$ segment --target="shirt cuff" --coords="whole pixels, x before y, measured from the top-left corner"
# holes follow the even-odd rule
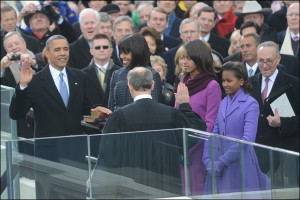
[[[22,90],[26,89],[27,87],[28,86],[24,87],[22,87],[19,83],[19,89]]]

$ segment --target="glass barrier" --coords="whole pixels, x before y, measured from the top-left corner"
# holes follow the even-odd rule
[[[92,182],[91,189],[93,198],[98,199],[121,199],[125,198],[150,199],[160,198],[181,197],[185,188],[183,183],[185,170],[184,169],[184,159],[186,152],[187,137],[185,130],[179,129],[169,130],[145,131],[129,133],[123,133],[96,135],[90,136],[91,141],[95,140],[99,141],[90,147],[99,151],[96,156],[97,162],[94,167],[92,174]]]
[[[299,198],[299,153],[291,152],[217,135],[190,129],[174,129],[170,130],[144,131],[139,132],[87,135],[6,142],[8,175],[9,199],[64,199],[68,198],[77,199],[121,199],[125,198],[134,199],[177,198],[208,199],[212,198],[251,199],[255,198],[262,199],[278,198],[282,199]],[[20,146],[24,142],[32,144],[33,154],[18,149],[15,153],[12,146]],[[20,182],[20,188],[13,187],[15,182]],[[16,180],[12,178],[18,172],[20,177]]]
[[[8,141],[13,140],[17,138],[17,127],[16,122],[15,120],[11,120],[9,116],[9,107],[11,99],[14,93],[14,88],[9,87],[1,85],[1,96],[0,94],[1,100],[1,176],[6,170],[6,153],[5,142]],[[6,199],[7,197],[7,190],[4,190],[1,194],[1,199]],[[17,146],[13,146],[14,149]],[[15,187],[19,187],[16,184]]]
[[[19,174],[19,180],[8,181],[8,195],[9,199],[85,199],[90,196],[87,191],[87,182],[89,178],[90,171],[89,150],[88,138],[85,134],[81,136],[46,138],[31,140],[23,140],[6,142],[7,155],[8,159],[7,168],[8,169],[7,174],[8,180],[16,174]],[[24,146],[24,142],[28,147],[30,144],[34,153],[21,151],[15,152],[11,149],[11,146]],[[19,193],[15,191],[17,189],[13,187],[14,182],[19,182],[20,186]]]

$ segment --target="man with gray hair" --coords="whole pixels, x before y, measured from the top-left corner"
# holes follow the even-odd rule
[[[36,65],[35,55],[29,50],[27,49],[25,40],[24,40],[22,36],[19,32],[14,31],[6,34],[3,41],[5,50],[6,50],[7,54],[2,58],[1,63],[1,85],[4,85],[15,88],[18,83],[20,80],[21,69],[22,65],[21,64],[25,59],[29,59],[30,63],[34,70],[33,72],[37,71],[39,69]]]
[[[109,39],[112,39],[113,35],[113,22],[112,17],[108,14],[104,12],[102,12],[98,13],[100,14],[100,20],[99,29],[99,33],[102,34],[106,35]]]
[[[70,45],[70,56],[69,65],[77,69],[81,69],[89,65],[90,61],[92,58],[92,56],[90,52],[90,45],[91,41],[93,38],[99,31],[100,16],[98,12],[91,8],[87,8],[87,9],[82,10],[79,16],[79,20],[80,28],[82,33],[80,37],[74,42]]]
[[[257,49],[257,60],[260,73],[259,73],[249,79],[253,86],[253,97],[257,100],[260,105],[260,114],[256,139],[256,142],[262,144],[294,151],[299,152],[299,79],[283,72],[277,69],[277,67],[280,61],[281,57],[279,53],[278,45],[274,42],[268,41],[259,45]],[[282,108],[275,106],[275,110],[269,106],[284,93],[287,98],[281,104],[291,105],[291,107],[294,113],[289,116],[282,116],[283,112]]]
[[[256,99],[259,104],[260,112],[255,142],[261,144],[273,147],[299,152],[299,79],[286,73],[277,69],[279,63],[281,58],[277,44],[271,41],[267,41],[259,45],[257,49],[257,61],[260,72],[249,79],[253,87],[252,96]],[[299,181],[298,179],[290,168],[299,164],[289,156],[279,155],[280,152],[272,151],[272,155],[269,150],[259,148],[255,148],[256,153],[259,163],[260,168],[263,172],[268,174],[272,173],[272,184],[276,188],[283,187],[282,181],[285,177],[288,181],[288,185],[292,185]],[[285,112],[289,106],[291,110],[289,113]],[[270,158],[272,161],[272,168],[270,165]]]
[[[150,15],[153,8],[153,5],[151,3],[147,2],[140,4],[137,8],[137,15],[139,19],[139,23],[141,24],[149,20],[150,19]]]
[[[177,51],[181,45],[186,43],[189,41],[200,38],[199,37],[200,31],[201,29],[199,24],[197,20],[191,18],[187,18],[182,21],[179,28],[180,36],[182,43],[166,52],[163,53],[163,57],[168,67],[166,78],[167,82],[173,85],[175,76],[175,74],[174,74],[176,66],[174,61],[175,55]]]

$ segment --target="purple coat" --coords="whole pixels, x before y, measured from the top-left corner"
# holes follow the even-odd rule
[[[228,104],[231,100],[230,101],[231,97],[228,95],[222,100],[220,105],[215,124],[214,123],[213,133],[229,137],[248,141],[255,142],[256,133],[257,129],[259,113],[259,105],[257,101],[247,93],[245,93],[242,87],[236,94],[230,106],[228,108]]]
[[[240,149],[238,142],[216,137],[213,138],[214,160],[214,169],[212,169],[211,150],[211,141],[206,141],[204,147],[203,158],[202,160],[208,172],[204,188],[204,194],[210,194],[212,190],[211,170],[215,170],[216,175],[216,187],[218,193],[235,192],[239,192],[242,190],[241,186],[244,186],[243,191],[255,191],[269,188],[269,181],[266,175],[261,172],[254,149],[252,145],[243,144]],[[220,105],[215,125],[214,126],[213,133],[233,138],[254,142],[255,140],[258,122],[259,112],[259,107],[258,102],[241,88],[236,94],[232,101],[230,96],[228,95],[223,99]],[[242,156],[242,162],[240,159]],[[240,168],[242,165],[242,171]],[[243,179],[243,185],[241,182]]]

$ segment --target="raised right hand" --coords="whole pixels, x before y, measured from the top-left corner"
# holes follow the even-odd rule
[[[33,74],[32,71],[30,60],[28,58],[26,59],[22,62],[21,74],[20,81],[20,85],[23,87],[27,87],[30,82],[32,79]]]

